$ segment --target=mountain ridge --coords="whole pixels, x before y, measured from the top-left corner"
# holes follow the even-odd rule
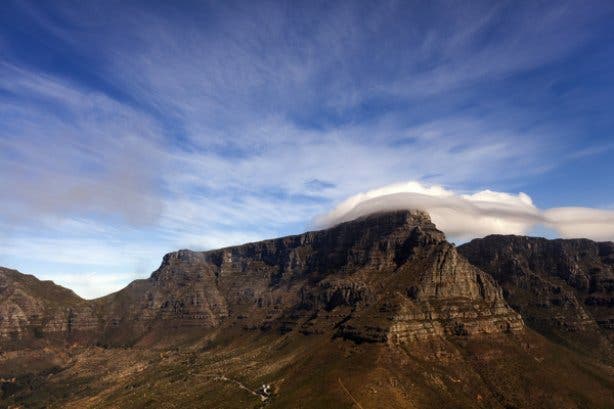
[[[166,313],[167,317],[182,315],[182,319],[190,315],[199,316],[201,321],[211,327],[219,325],[228,315],[225,297],[217,293],[216,289],[225,272],[233,269],[232,257],[242,257],[244,265],[247,259],[254,258],[248,262],[259,264],[252,270],[266,275],[265,287],[276,289],[281,285],[291,287],[297,267],[308,270],[307,275],[317,274],[309,280],[320,280],[327,284],[324,274],[343,274],[348,269],[365,267],[360,265],[347,267],[348,258],[352,246],[357,244],[372,245],[377,239],[394,233],[395,229],[406,230],[415,236],[413,245],[407,234],[400,242],[380,244],[397,246],[393,249],[387,248],[387,269],[398,269],[408,256],[412,246],[437,245],[445,242],[445,236],[433,225],[427,212],[416,210],[383,212],[369,215],[325,229],[204,251],[195,251],[184,249],[167,253],[163,258],[159,268],[147,278],[135,280],[119,291],[91,300],[84,300],[67,288],[66,296],[71,303],[86,307],[87,312],[82,320],[88,323],[87,331],[103,334],[126,318],[118,312],[113,313],[113,303],[117,302],[121,309],[125,309],[128,301],[142,305],[149,304]],[[507,235],[490,235],[458,246],[458,251],[497,280],[497,272],[480,261],[469,249],[476,243],[495,240],[524,240],[543,243],[581,243],[608,249],[605,260],[614,257],[613,242],[594,242],[587,239],[548,239],[535,237]],[[185,286],[193,279],[200,280],[209,291],[201,291],[193,294],[192,304],[198,304],[198,299],[217,300],[206,308],[192,311],[184,309],[189,300],[179,297],[171,297],[162,301],[153,299],[152,290],[171,285]],[[347,297],[369,297],[367,285],[357,286],[346,273],[346,278],[350,279],[350,285],[342,290],[332,287],[320,294],[304,293],[303,296],[321,298],[330,303],[330,297],[341,297],[340,302],[348,304],[354,302]],[[325,246],[325,250],[317,250],[306,256],[292,250],[299,248],[303,250],[315,243]],[[141,326],[143,319],[154,319],[156,315],[151,309],[137,320]],[[337,232],[350,229],[345,238],[333,237],[326,232]],[[404,290],[411,298],[417,296],[418,288],[410,286]],[[367,255],[363,250],[362,260],[382,258],[383,253]],[[208,269],[209,277],[189,269]],[[455,253],[454,246],[450,245],[441,251]],[[368,233],[364,237],[354,238],[361,230]],[[341,246],[337,253],[329,251],[334,245]],[[261,322],[248,324],[253,327],[270,324]],[[255,297],[255,303],[272,302]],[[183,277],[169,275],[171,271],[179,272]],[[176,266],[189,266],[186,270],[178,271]],[[68,328],[69,319],[63,327]],[[261,276],[258,285],[263,285]],[[11,321],[4,319],[5,324]]]
[[[491,235],[459,246],[459,251],[472,263],[490,274],[503,289],[506,298],[516,311],[520,312],[530,326],[543,333],[574,344],[576,338],[584,334],[593,339],[608,338],[600,340],[596,348],[604,348],[612,352],[611,346],[614,339],[614,242],[596,242],[586,239],[558,239],[552,240],[522,236],[502,235]]]
[[[21,311],[20,332],[0,332],[0,405],[27,407],[139,407],[167,405],[186,407],[296,407],[298,401],[308,407],[378,407],[384,402],[391,408],[457,407],[462,408],[610,408],[614,400],[614,376],[609,339],[601,336],[602,330],[581,332],[585,336],[574,343],[563,335],[560,339],[534,324],[533,310],[518,303],[498,272],[508,265],[489,262],[488,254],[500,252],[499,246],[454,247],[422,211],[398,211],[369,215],[328,229],[201,252],[182,250],[165,254],[159,268],[146,279],[134,280],[122,290],[91,301],[67,296],[70,302],[51,308],[31,296],[10,298],[0,285],[0,300],[12,299],[9,308],[0,309],[0,326],[16,322],[5,317],[13,311]],[[50,318],[28,323],[29,311]],[[469,262],[483,263],[484,270]],[[533,301],[541,302],[537,291]]]
[[[407,319],[417,320],[431,308],[431,321],[439,323],[439,315],[446,316],[446,320],[463,317],[471,328],[470,315],[476,319],[491,308],[493,314],[500,314],[502,322],[492,324],[488,331],[496,331],[496,325],[513,328],[523,325],[519,317],[507,310],[505,303],[489,278],[466,263],[435,227],[426,213],[418,211],[400,211],[367,216],[329,229],[202,252],[181,250],[166,255],[160,267],[147,280],[134,282],[125,289],[99,300],[100,304],[110,305],[110,322],[132,320],[143,324],[158,317],[162,322],[169,319],[181,320],[185,324],[214,328],[229,320],[239,319],[244,328],[263,328],[279,325],[279,320],[285,321],[284,331],[296,326],[307,332],[304,316],[337,308],[353,310],[354,316],[344,311],[346,321],[339,326],[340,334],[361,341],[384,341],[388,339],[388,325],[375,321],[390,320],[400,310],[405,310]],[[493,305],[483,302],[484,308],[454,305],[453,297],[479,300],[480,296]],[[411,266],[421,262],[424,269],[448,270],[446,277],[423,276]],[[385,292],[392,300],[387,312],[370,311]],[[421,328],[421,332],[442,334],[453,330],[440,323],[432,328]],[[354,320],[357,309],[374,320]],[[462,322],[450,322],[449,325],[458,325],[456,331],[467,332]],[[433,300],[440,302],[449,299],[450,305],[427,305]],[[395,329],[397,339],[402,332],[400,323]],[[128,308],[129,318],[121,314]],[[114,313],[114,304],[122,307]],[[503,317],[509,312],[508,323]],[[396,273],[395,281],[389,278]]]

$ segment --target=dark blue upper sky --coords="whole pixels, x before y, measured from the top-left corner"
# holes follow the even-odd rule
[[[180,2],[5,1],[0,9],[0,187],[6,195],[0,204],[0,263],[57,280],[87,295],[101,294],[153,269],[163,252],[180,247],[205,248],[297,232],[312,226],[312,220],[350,196],[399,182],[418,181],[424,186],[440,185],[457,196],[487,190],[529,195],[536,210],[575,206],[601,209],[607,226],[614,204],[614,3],[606,1],[538,2],[402,2],[398,1],[356,2]],[[590,229],[569,231],[551,224],[528,227],[531,231],[546,234],[592,234]],[[593,238],[611,238],[600,231]]]

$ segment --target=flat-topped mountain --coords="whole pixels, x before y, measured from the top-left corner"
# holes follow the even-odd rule
[[[247,329],[290,331],[313,333],[325,332],[362,342],[399,342],[436,335],[473,334],[511,331],[523,328],[521,317],[505,304],[500,290],[489,276],[468,263],[435,227],[426,213],[417,211],[400,211],[368,216],[325,230],[206,252],[179,251],[165,256],[161,266],[149,279],[136,281],[123,290],[99,300],[107,318],[106,331],[125,334],[123,327],[137,327],[131,335],[136,337],[165,324],[212,328],[224,325],[237,325]]]
[[[238,326],[246,330],[298,331],[304,334],[324,333],[363,342],[401,342],[435,336],[507,332],[522,329],[523,323],[519,315],[508,307],[492,278],[467,262],[435,227],[426,213],[418,211],[398,211],[363,217],[330,229],[205,252],[183,250],[165,255],[160,267],[148,279],[135,281],[119,292],[93,301],[82,300],[69,290],[25,276],[22,281],[31,283],[11,292],[13,304],[5,303],[3,336],[16,339],[62,332],[68,337],[79,332],[89,335],[82,338],[111,344],[131,345],[147,334],[166,331],[168,327],[195,327],[203,330],[226,326]]]
[[[528,238],[488,238],[455,248],[431,221],[427,213],[413,210],[371,214],[329,229],[203,252],[182,250],[165,255],[159,268],[148,278],[135,281],[116,293],[88,302],[66,289],[11,270],[0,269],[0,407],[214,407],[235,408],[256,407],[471,408],[612,408],[614,401],[614,370],[610,361],[610,340],[601,334],[609,328],[611,283],[611,243],[573,242],[558,250],[552,242]],[[577,343],[562,342],[543,328],[573,328],[585,335]]]

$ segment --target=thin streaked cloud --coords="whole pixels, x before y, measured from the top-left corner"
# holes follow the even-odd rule
[[[353,195],[410,179],[438,185],[455,192],[528,192],[538,208],[589,207],[612,202],[612,181],[593,189],[603,193],[592,202],[580,196],[569,204],[566,182],[593,186],[598,181],[576,171],[569,177],[565,169],[595,168],[598,173],[612,168],[605,158],[611,151],[612,66],[607,24],[613,10],[607,3],[516,4],[479,2],[461,7],[443,2],[420,4],[389,2],[300,3],[206,2],[194,5],[124,3],[8,2],[0,31],[0,189],[6,193],[0,203],[0,264],[48,277],[63,274],[63,284],[77,283],[79,271],[97,271],[95,278],[145,276],[158,266],[162,253],[180,248],[205,249],[298,232],[311,227],[314,216],[328,212]],[[99,295],[111,288],[90,286],[82,294]]]

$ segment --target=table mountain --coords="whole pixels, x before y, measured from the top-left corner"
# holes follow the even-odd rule
[[[238,325],[247,330],[299,331],[305,334],[327,333],[361,342],[402,342],[434,336],[494,333],[523,329],[520,316],[507,306],[498,287],[488,275],[468,263],[436,228],[426,213],[418,211],[399,211],[368,216],[324,230],[205,252],[180,251],[166,255],[160,267],[149,279],[134,281],[127,288],[98,301],[106,315],[105,333],[112,340],[116,332],[124,342],[128,331],[132,341],[164,325],[210,328],[228,325]]]
[[[591,328],[599,334],[608,328],[608,305],[602,303],[610,293],[611,251],[599,243],[596,247],[571,247],[564,253],[577,264],[573,271],[587,271],[588,281],[573,273],[560,292],[573,294],[587,316],[563,314],[556,308],[543,308],[538,315],[532,305],[543,301],[543,288],[534,286],[535,278],[511,286],[501,278],[509,273],[493,268],[509,254],[496,249],[492,264],[475,243],[457,249],[447,241],[425,212],[412,210],[373,214],[324,230],[203,252],[182,250],[165,255],[159,268],[147,279],[137,280],[116,293],[86,302],[70,291],[11,270],[0,270],[0,407],[102,408],[191,407],[427,408],[438,407],[476,408],[613,408],[614,372],[607,349],[589,353],[591,337],[581,338],[582,348],[571,347],[532,324],[543,318],[571,328]],[[560,254],[537,253],[536,258],[546,257],[544,263],[558,262]],[[513,296],[522,287],[528,308]],[[532,325],[527,328],[520,314]]]

